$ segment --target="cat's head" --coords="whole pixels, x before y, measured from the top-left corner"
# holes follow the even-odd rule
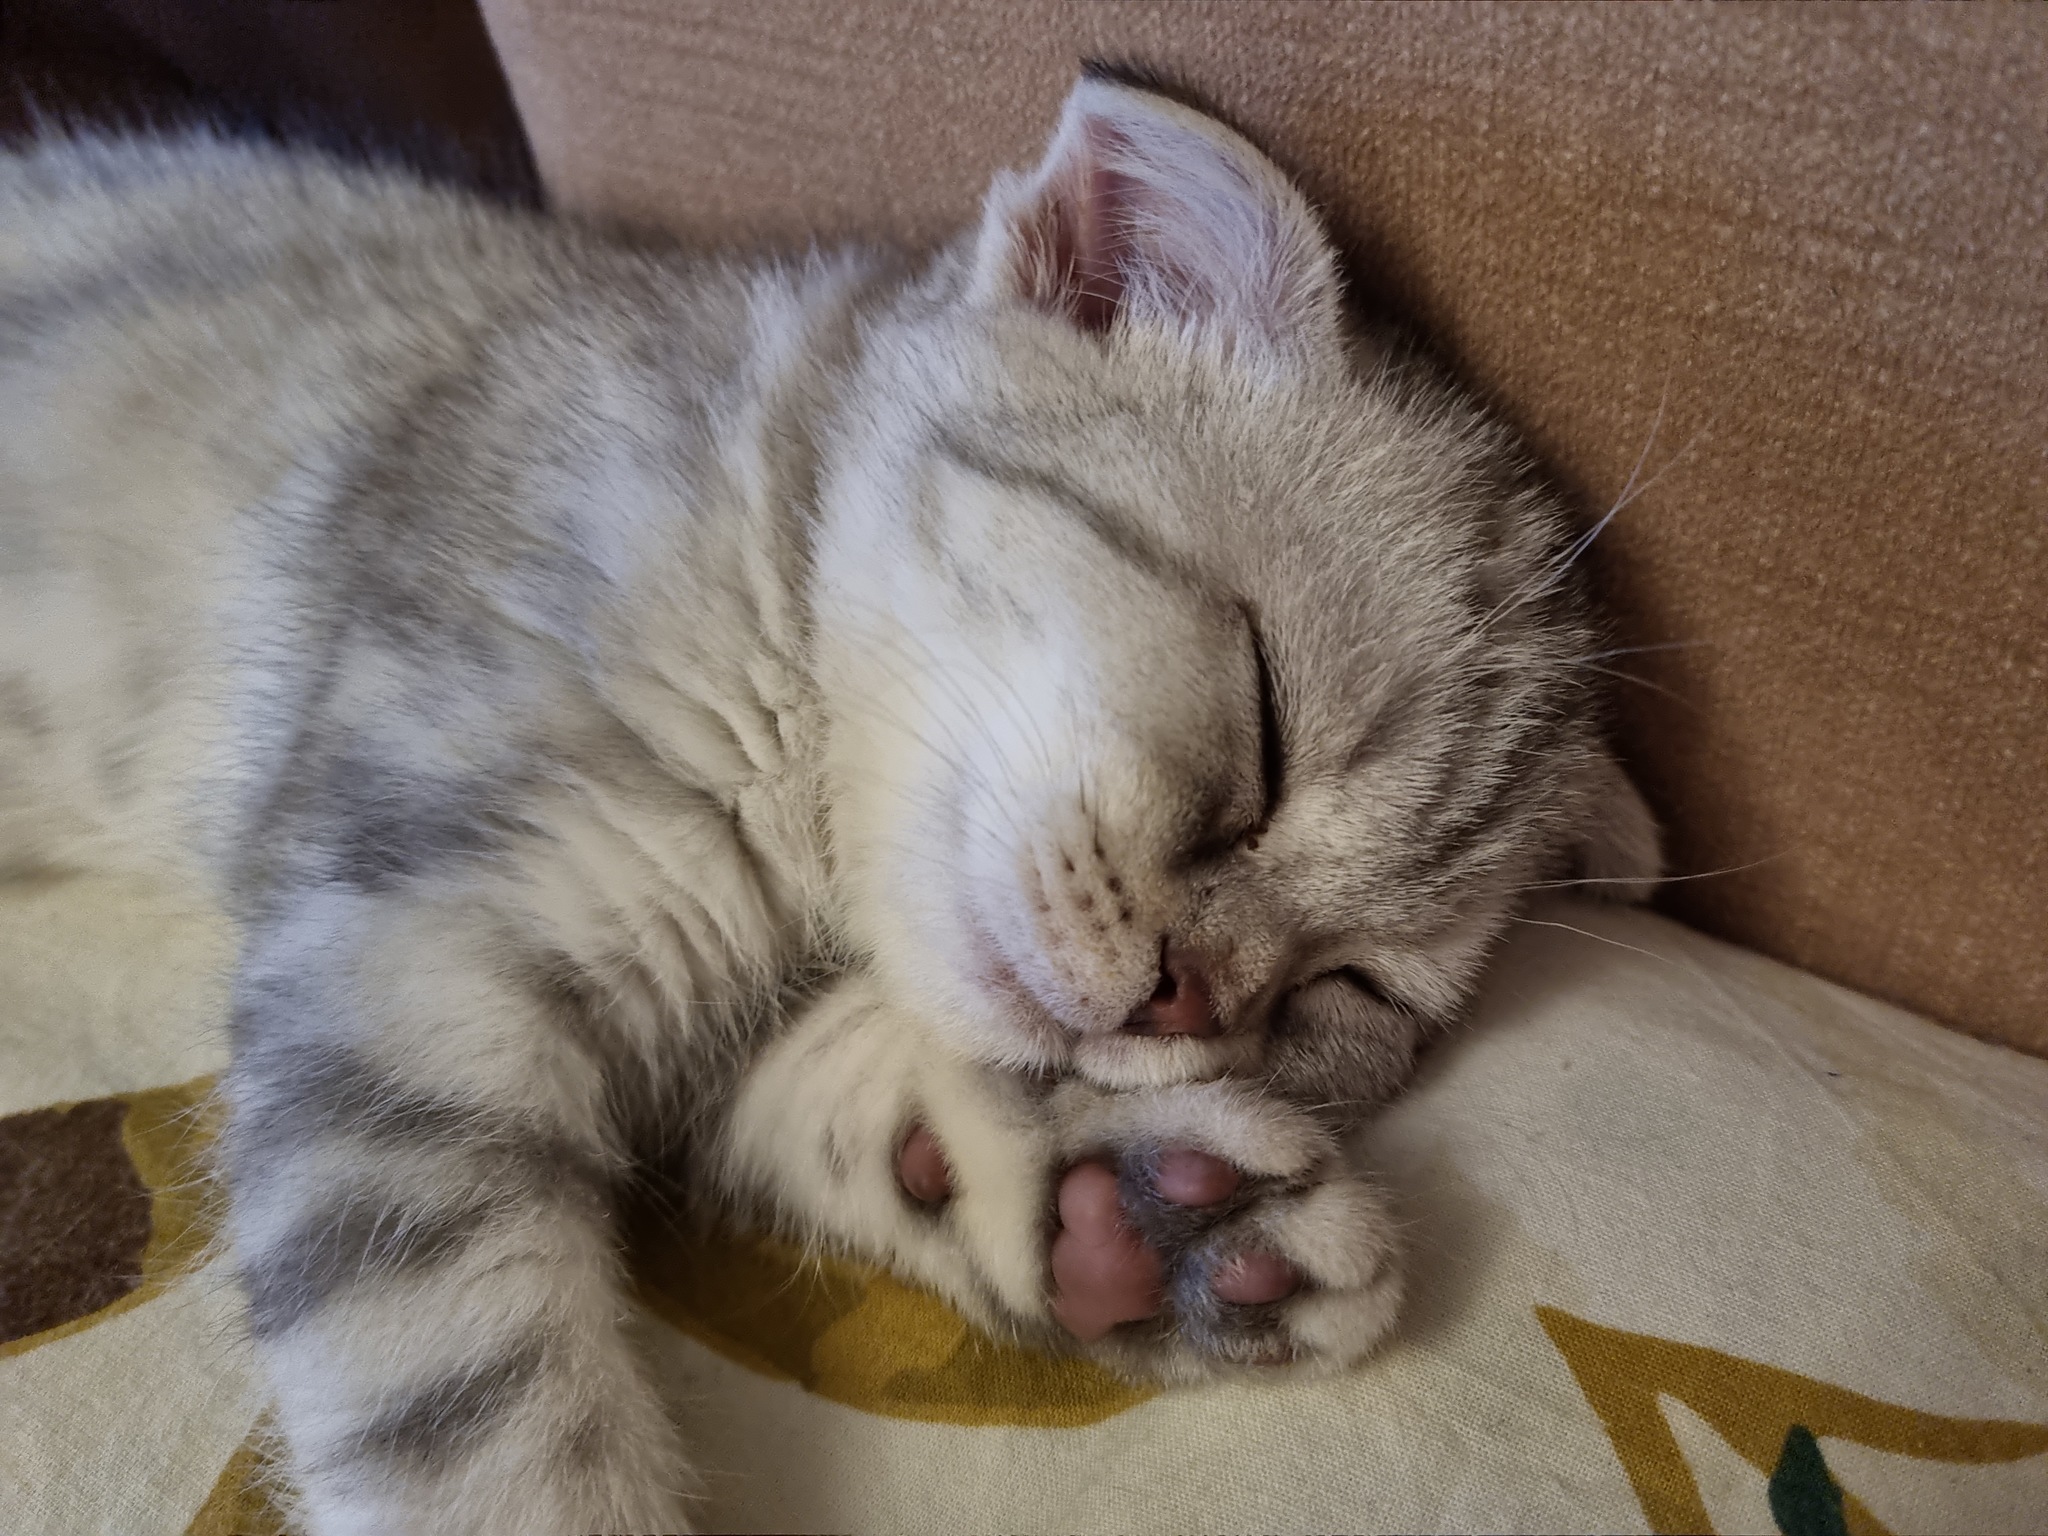
[[[995,181],[980,224],[913,303],[870,331],[854,426],[829,484],[819,561],[821,676],[833,722],[834,843],[854,933],[892,989],[978,1055],[1135,1085],[1243,1071],[1315,1100],[1375,1100],[1400,1084],[1420,1032],[1458,1010],[1525,887],[1574,867],[1627,893],[1656,872],[1655,829],[1602,742],[1587,656],[1595,650],[1560,509],[1532,484],[1512,438],[1430,374],[1385,360],[1348,330],[1331,246],[1305,199],[1267,159],[1214,120],[1142,89],[1084,79],[1036,171]]]

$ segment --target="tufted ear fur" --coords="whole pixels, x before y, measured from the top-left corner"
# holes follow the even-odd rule
[[[1250,144],[1211,118],[1154,93],[1089,76],[1071,92],[1045,158],[1032,173],[999,175],[987,195],[974,258],[973,293],[990,302],[1021,301],[1097,334],[1125,325],[1163,326],[1199,341],[1286,358],[1308,355],[1337,343],[1340,288],[1334,256],[1316,215],[1286,177]]]
[[[1586,894],[1614,901],[1641,902],[1649,898],[1663,869],[1659,830],[1647,803],[1615,759],[1603,749],[1586,775],[1581,828],[1574,855],[1575,875],[1588,881]]]

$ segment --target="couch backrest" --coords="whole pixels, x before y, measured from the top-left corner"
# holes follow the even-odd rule
[[[1597,549],[1627,647],[1679,647],[1617,657],[1625,750],[1669,828],[1675,873],[1662,902],[1704,927],[1980,1033],[2048,1053],[2048,11],[2025,8],[1388,7],[1344,4],[849,0],[484,0],[546,184],[561,203],[726,243],[853,235],[931,241],[967,220],[992,169],[1033,158],[1082,56],[1154,66],[1209,100],[1297,173],[1354,254],[1361,281],[1409,315],[1523,427],[1590,518],[1616,500],[1643,458],[1641,490]]]

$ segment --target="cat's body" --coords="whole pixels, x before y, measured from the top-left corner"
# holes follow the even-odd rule
[[[1441,386],[1384,364],[1343,329],[1328,249],[1293,189],[1226,130],[1141,92],[1087,82],[1037,176],[998,183],[979,235],[925,267],[861,251],[750,265],[637,248],[407,182],[210,140],[47,147],[0,161],[0,867],[201,864],[241,922],[228,1161],[234,1246],[316,1531],[677,1529],[688,1472],[628,1345],[616,1238],[619,1192],[637,1161],[676,1152],[696,1193],[890,1262],[994,1327],[1056,1345],[1062,1319],[1113,1364],[1174,1379],[1229,1365],[1348,1362],[1385,1332],[1399,1291],[1385,1217],[1335,1147],[1346,1116],[1399,1088],[1420,1030],[1455,1013],[1523,886],[1573,859],[1606,879],[1652,874],[1654,837],[1600,742],[1579,658],[1592,648],[1558,511],[1526,482],[1509,440]],[[1164,1305],[1100,1331],[1070,1322],[1052,1212],[1078,1159],[1108,1160],[1163,1276]],[[1241,1169],[1242,1188],[1199,1210],[1150,1190],[1160,1150],[1184,1146]],[[896,1160],[913,1125],[944,1148],[948,1198],[935,1209],[905,1197]],[[1219,1300],[1218,1273],[1251,1253],[1283,1258],[1299,1289]]]

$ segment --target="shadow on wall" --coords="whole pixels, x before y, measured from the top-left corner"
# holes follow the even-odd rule
[[[38,113],[69,121],[122,126],[209,120],[402,160],[424,171],[523,201],[538,201],[538,185],[522,128],[474,0],[379,0],[375,3],[310,4],[300,0],[11,0],[0,12],[0,133],[20,133]]]

